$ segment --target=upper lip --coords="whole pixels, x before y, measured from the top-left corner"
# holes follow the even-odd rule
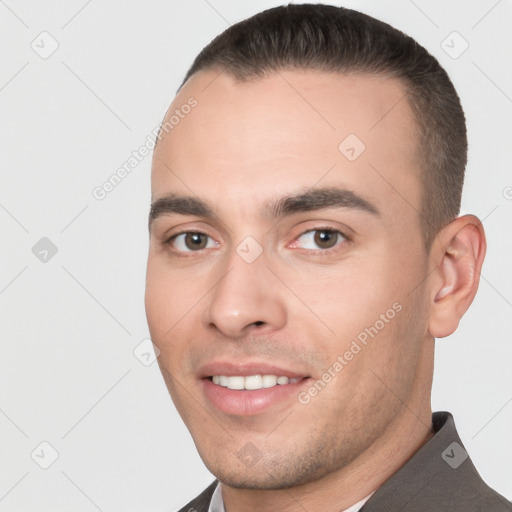
[[[216,362],[210,362],[203,365],[199,368],[198,375],[201,379],[211,377],[215,375],[224,376],[241,376],[264,375],[269,375],[284,376],[290,378],[303,378],[309,375],[305,372],[287,369],[277,365],[260,362],[240,362],[218,361]]]

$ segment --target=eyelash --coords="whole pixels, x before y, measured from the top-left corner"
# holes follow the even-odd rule
[[[316,232],[327,231],[337,235],[341,235],[344,239],[331,248],[314,250],[310,249],[301,249],[311,255],[320,256],[320,257],[329,255],[340,250],[340,246],[347,242],[351,241],[350,237],[348,236],[342,231],[331,226],[321,226],[305,230],[297,236],[293,243],[305,234],[312,232]],[[166,246],[172,246],[172,242],[179,236],[185,234],[199,234],[211,238],[209,235],[200,231],[188,230],[186,231],[182,231],[174,234],[162,243]],[[183,251],[173,250],[173,251],[177,257],[190,257],[185,254],[199,253],[205,249],[201,249],[196,251]]]
[[[349,237],[342,231],[331,226],[321,226],[305,230],[297,236],[295,240],[297,240],[307,233],[310,233],[326,231],[337,235],[339,234],[344,239],[336,243],[334,247],[326,249],[295,249],[298,250],[303,251],[310,255],[320,256],[321,257],[328,256],[341,250],[341,246],[345,243],[351,241]]]

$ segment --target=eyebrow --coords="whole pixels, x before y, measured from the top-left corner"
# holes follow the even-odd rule
[[[372,203],[350,190],[338,187],[329,187],[327,188],[307,189],[303,191],[266,202],[263,207],[266,215],[272,218],[280,218],[298,213],[333,208],[339,208],[357,210],[378,216],[380,212]],[[185,196],[173,193],[156,200],[151,204],[149,216],[149,228],[154,220],[163,215],[170,215],[174,214],[195,216],[207,218],[217,217],[211,207],[204,201],[198,198],[190,196]]]
[[[375,215],[380,215],[378,209],[366,199],[347,189],[336,187],[329,187],[327,188],[309,189],[295,194],[286,196],[270,202],[265,205],[265,209],[270,216],[274,218],[282,217],[302,212],[318,210],[330,208],[339,208],[360,210]]]

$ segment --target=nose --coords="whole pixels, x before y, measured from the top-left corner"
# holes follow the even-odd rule
[[[203,320],[208,328],[215,329],[225,337],[235,339],[247,335],[250,330],[255,330],[267,332],[282,328],[286,322],[286,310],[282,294],[283,290],[278,284],[273,274],[267,267],[266,260],[263,254],[255,261],[248,263],[234,251],[227,263],[223,274],[218,280],[208,298],[207,306],[204,312]]]

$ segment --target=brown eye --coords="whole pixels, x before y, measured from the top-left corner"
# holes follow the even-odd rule
[[[314,241],[318,247],[325,249],[331,248],[335,246],[338,240],[338,232],[330,230],[315,230]]]
[[[347,240],[343,233],[338,230],[324,228],[326,229],[314,229],[307,231],[297,238],[297,246],[302,249],[315,250],[323,249],[324,250],[328,250],[333,248],[343,242]]]
[[[185,232],[173,236],[168,242],[173,248],[179,252],[196,252],[206,248],[214,247],[218,244],[207,235],[200,232]]]
[[[201,233],[187,233],[185,236],[184,242],[187,248],[193,250],[197,250],[204,249],[207,244],[207,236]]]

